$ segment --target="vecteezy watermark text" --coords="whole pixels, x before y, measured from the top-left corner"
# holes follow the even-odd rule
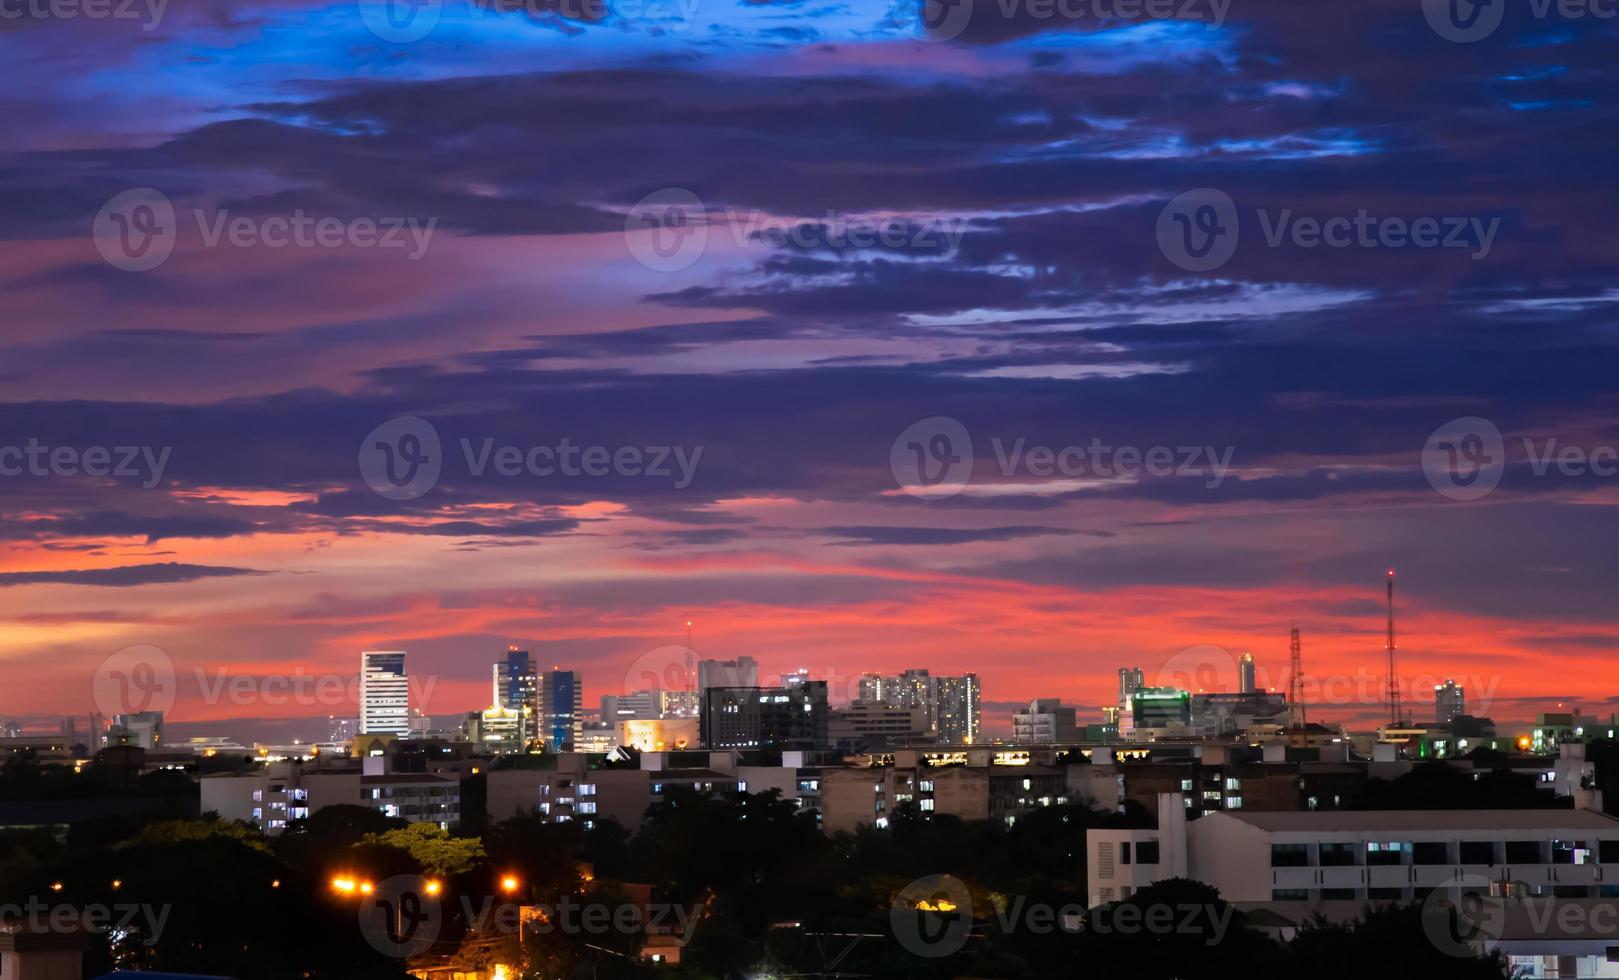
[[[0,903],[0,921],[29,932],[44,933],[108,932],[124,936],[139,935],[142,945],[150,947],[158,943],[173,906],[129,903],[73,905],[68,903],[48,902],[32,896],[24,903]]]
[[[133,445],[76,447],[47,445],[36,438],[30,438],[24,446],[0,446],[0,477],[68,477],[83,476],[140,480],[143,488],[150,489],[160,484],[173,448]]]
[[[1300,215],[1290,207],[1275,211],[1260,207],[1255,212],[1263,239],[1269,248],[1328,249],[1385,249],[1464,250],[1475,262],[1487,258],[1499,231],[1501,218],[1476,216],[1379,216],[1362,207],[1350,215]],[[1166,204],[1157,218],[1156,235],[1161,253],[1180,269],[1205,273],[1224,266],[1235,254],[1241,238],[1242,217],[1233,198],[1217,188],[1199,188],[1177,195]]]
[[[488,474],[504,478],[603,478],[612,476],[669,480],[676,489],[685,489],[692,484],[703,453],[703,446],[664,445],[616,446],[576,443],[564,435],[553,442],[524,445],[498,442],[493,436],[480,439],[461,437],[457,441],[467,474],[476,479]],[[421,417],[405,416],[389,420],[373,429],[362,442],[357,457],[362,478],[375,493],[392,500],[414,499],[428,492],[441,478],[446,458],[436,427]]]
[[[1033,477],[1029,492],[1040,492],[1042,488],[1062,490],[1155,478],[1202,476],[1208,489],[1218,489],[1230,471],[1235,448],[1206,445],[1151,446],[1113,445],[1098,436],[1065,445],[1031,444],[1024,436],[1006,440],[997,435],[990,440],[1000,477],[1009,480]],[[890,453],[891,470],[900,489],[915,496],[937,499],[961,493],[972,480],[975,459],[971,434],[959,420],[937,415],[911,424],[892,442]]]
[[[911,36],[924,41],[941,42],[957,39],[976,21],[981,25],[995,21],[1048,23],[1053,21],[1097,25],[1176,20],[1204,24],[1211,30],[1223,26],[1232,0],[889,0],[893,22]]]
[[[418,260],[426,253],[438,219],[413,216],[363,216],[342,218],[331,215],[312,215],[300,208],[288,214],[252,215],[233,214],[228,208],[212,212],[194,207],[189,211],[202,247],[262,248],[385,249],[404,251],[408,260]],[[153,188],[137,188],[119,193],[105,203],[91,224],[95,247],[109,264],[126,271],[147,271],[164,263],[172,254],[184,223],[169,197]]]
[[[0,0],[0,21],[101,20],[141,20],[141,30],[149,32],[159,28],[169,0]]]
[[[1434,430],[1423,447],[1421,459],[1424,474],[1436,491],[1451,500],[1468,501],[1485,498],[1498,487],[1505,473],[1509,444],[1493,421],[1476,415],[1452,419]],[[1555,436],[1518,436],[1528,472],[1538,479],[1554,473],[1567,478],[1599,477],[1608,479],[1619,475],[1619,446],[1608,444],[1584,445]]]

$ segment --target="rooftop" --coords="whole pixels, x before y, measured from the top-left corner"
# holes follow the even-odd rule
[[[1572,830],[1619,831],[1619,820],[1594,811],[1566,809],[1492,809],[1488,810],[1410,810],[1360,811],[1348,810],[1279,812],[1225,812],[1221,815],[1269,831],[1287,832],[1313,831],[1334,832],[1375,831],[1439,831],[1460,829],[1521,830],[1568,829]]]

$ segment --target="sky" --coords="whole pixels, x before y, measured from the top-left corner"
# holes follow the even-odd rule
[[[1238,652],[1253,651],[1263,685],[1286,690],[1289,629],[1300,629],[1311,718],[1367,725],[1383,717],[1386,572],[1397,569],[1399,678],[1414,717],[1432,717],[1432,684],[1456,677],[1477,713],[1517,720],[1568,702],[1606,718],[1619,675],[1615,312],[1619,307],[1615,22],[1611,7],[1455,0],[1051,0],[561,0],[7,0],[0,8],[0,55],[18,81],[0,99],[0,716],[48,726],[60,715],[156,704],[197,732],[238,733],[263,720],[353,714],[342,685],[366,649],[406,649],[425,711],[446,717],[488,704],[489,666],[510,643],[584,676],[586,702],[679,672],[688,620],[698,657],[756,656],[768,673],[806,666],[843,698],[863,670],[980,674],[987,732],[1004,733],[1017,703],[1060,696],[1095,721],[1127,664],[1156,682],[1230,689]]]

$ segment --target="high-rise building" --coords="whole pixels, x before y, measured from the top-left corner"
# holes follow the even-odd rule
[[[520,721],[521,736],[524,741],[540,738],[539,683],[533,660],[530,652],[509,646],[505,658],[495,663],[492,668],[493,690],[491,706],[515,712]]]
[[[981,719],[979,679],[976,674],[953,676],[932,676],[927,669],[913,668],[894,676],[862,675],[857,688],[858,700],[899,709],[919,709],[925,731],[942,744],[971,744],[979,739]]]
[[[410,734],[409,683],[405,667],[406,652],[402,651],[364,651],[362,655],[360,686],[360,734],[391,734],[406,738]]]
[[[1238,664],[1239,682],[1238,689],[1240,693],[1251,694],[1256,692],[1256,667],[1254,658],[1251,652],[1245,652],[1240,656]]]
[[[1118,671],[1118,702],[1123,710],[1135,692],[1144,686],[1144,670],[1140,667],[1120,667]]]
[[[791,689],[801,685],[809,680],[809,669],[801,666],[797,671],[790,673],[784,673],[780,675],[780,686]]]
[[[350,718],[342,718],[335,716],[329,716],[328,723],[327,743],[332,744],[341,744],[351,741],[357,733],[357,720]]]
[[[1078,737],[1077,714],[1075,707],[1063,706],[1060,699],[1036,699],[1031,701],[1027,709],[1013,715],[1013,742],[1021,744],[1046,744],[1076,741]]]
[[[107,744],[135,746],[145,749],[157,749],[163,746],[163,713],[155,711],[114,714],[112,725],[107,734]]]
[[[540,737],[552,751],[572,751],[583,735],[583,680],[577,671],[553,670],[539,677],[540,713]]]
[[[934,727],[940,744],[976,744],[979,740],[981,716],[979,679],[975,673],[958,676],[942,676],[933,679]]]
[[[700,728],[702,744],[708,748],[811,750],[826,747],[829,739],[828,687],[826,681],[806,681],[792,688],[718,687],[705,689]]]
[[[750,656],[740,656],[732,660],[699,660],[697,666],[697,680],[699,692],[715,687],[758,687],[758,663]]]
[[[1446,679],[1443,685],[1436,685],[1434,689],[1436,714],[1436,721],[1441,724],[1447,724],[1453,721],[1456,717],[1467,713],[1464,688],[1451,679]]]

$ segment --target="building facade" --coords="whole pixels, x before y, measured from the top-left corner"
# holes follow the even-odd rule
[[[402,651],[368,651],[362,653],[360,685],[360,734],[391,734],[406,736],[410,733],[409,684],[405,663],[406,653]]]

